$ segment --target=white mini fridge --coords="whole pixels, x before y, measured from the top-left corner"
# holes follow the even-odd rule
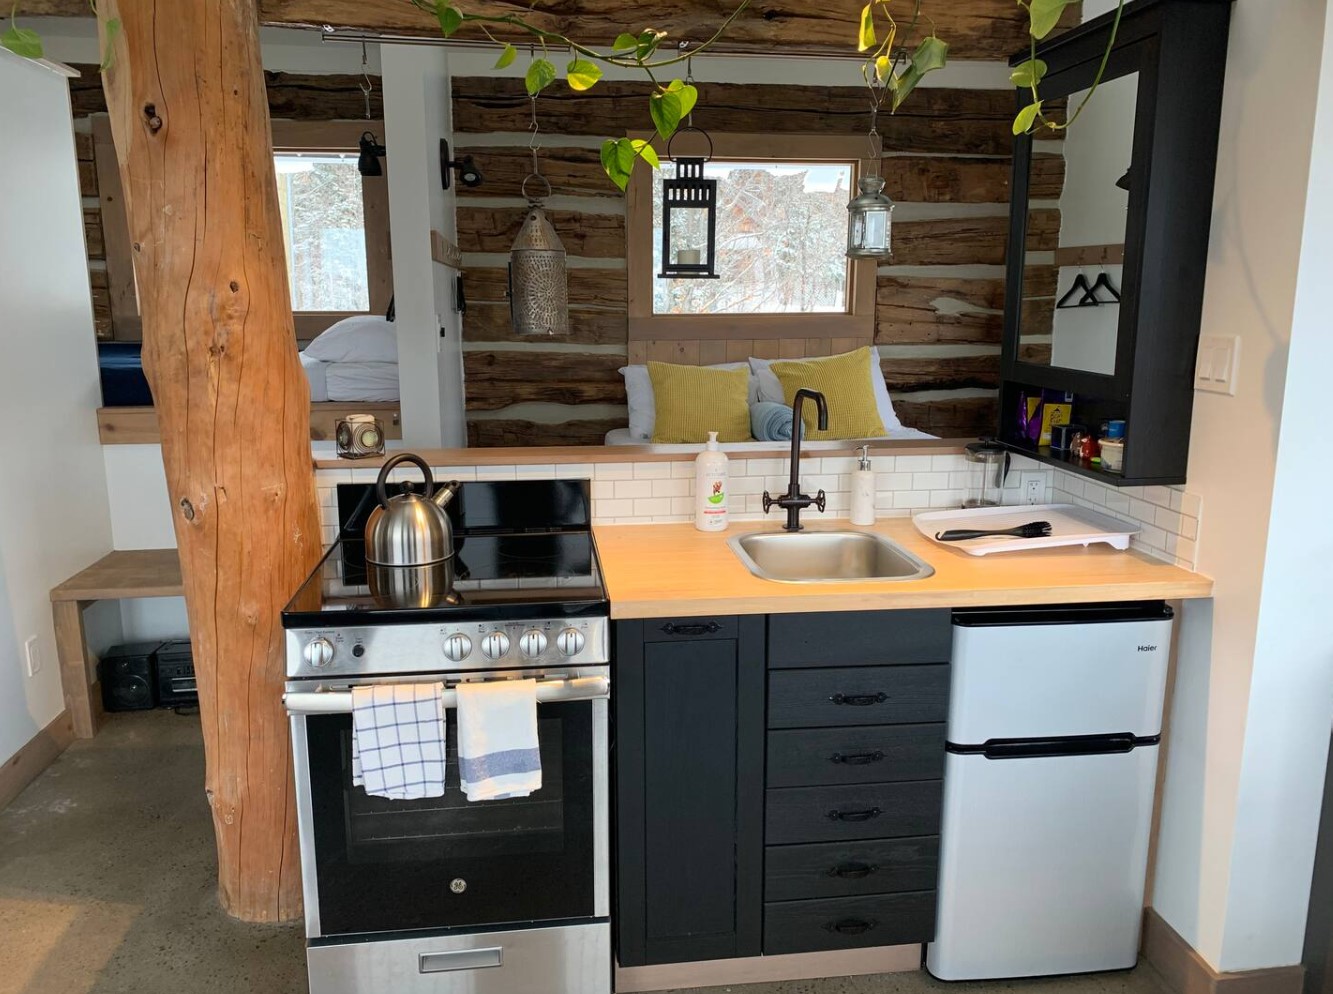
[[[1172,621],[1172,611],[1162,602],[957,612],[954,621],[953,662],[941,842],[937,933],[927,952],[927,970],[943,980],[997,979],[1133,968],[1137,959]]]

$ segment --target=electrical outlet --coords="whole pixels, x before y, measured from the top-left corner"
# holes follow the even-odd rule
[[[37,635],[32,635],[24,643],[26,658],[26,669],[28,678],[34,676],[42,669],[42,660]]]
[[[1029,505],[1041,504],[1045,496],[1045,484],[1043,480],[1039,479],[1030,479],[1026,482],[1025,493],[1025,503]]]

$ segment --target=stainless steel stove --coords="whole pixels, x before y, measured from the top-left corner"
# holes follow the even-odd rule
[[[369,498],[364,487],[340,487],[342,536],[284,611],[288,659],[285,697],[293,741],[311,992],[315,994],[519,994],[609,994],[611,987],[609,880],[608,709],[610,688],[608,604],[592,542],[586,482],[467,483],[454,503],[455,555],[446,568],[376,575],[365,563],[359,538]],[[455,722],[449,722],[447,791],[442,798],[399,802],[371,796],[351,782],[351,688],[364,683],[457,682],[518,677],[536,677],[543,787],[528,797],[470,804],[458,787]]]

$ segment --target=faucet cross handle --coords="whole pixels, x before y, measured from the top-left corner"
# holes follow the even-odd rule
[[[826,492],[821,488],[817,493],[813,503],[819,512],[823,513],[826,509]]]

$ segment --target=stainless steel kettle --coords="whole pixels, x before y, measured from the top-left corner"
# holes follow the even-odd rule
[[[437,490],[428,464],[419,455],[404,453],[385,461],[375,484],[379,505],[372,511],[365,528],[365,560],[370,565],[388,567],[414,567],[429,566],[452,558],[454,554],[452,526],[445,507],[458,491],[461,484],[454,480]],[[404,462],[415,464],[424,474],[424,493],[416,494],[406,483],[407,491],[390,499],[386,487],[390,471]]]

